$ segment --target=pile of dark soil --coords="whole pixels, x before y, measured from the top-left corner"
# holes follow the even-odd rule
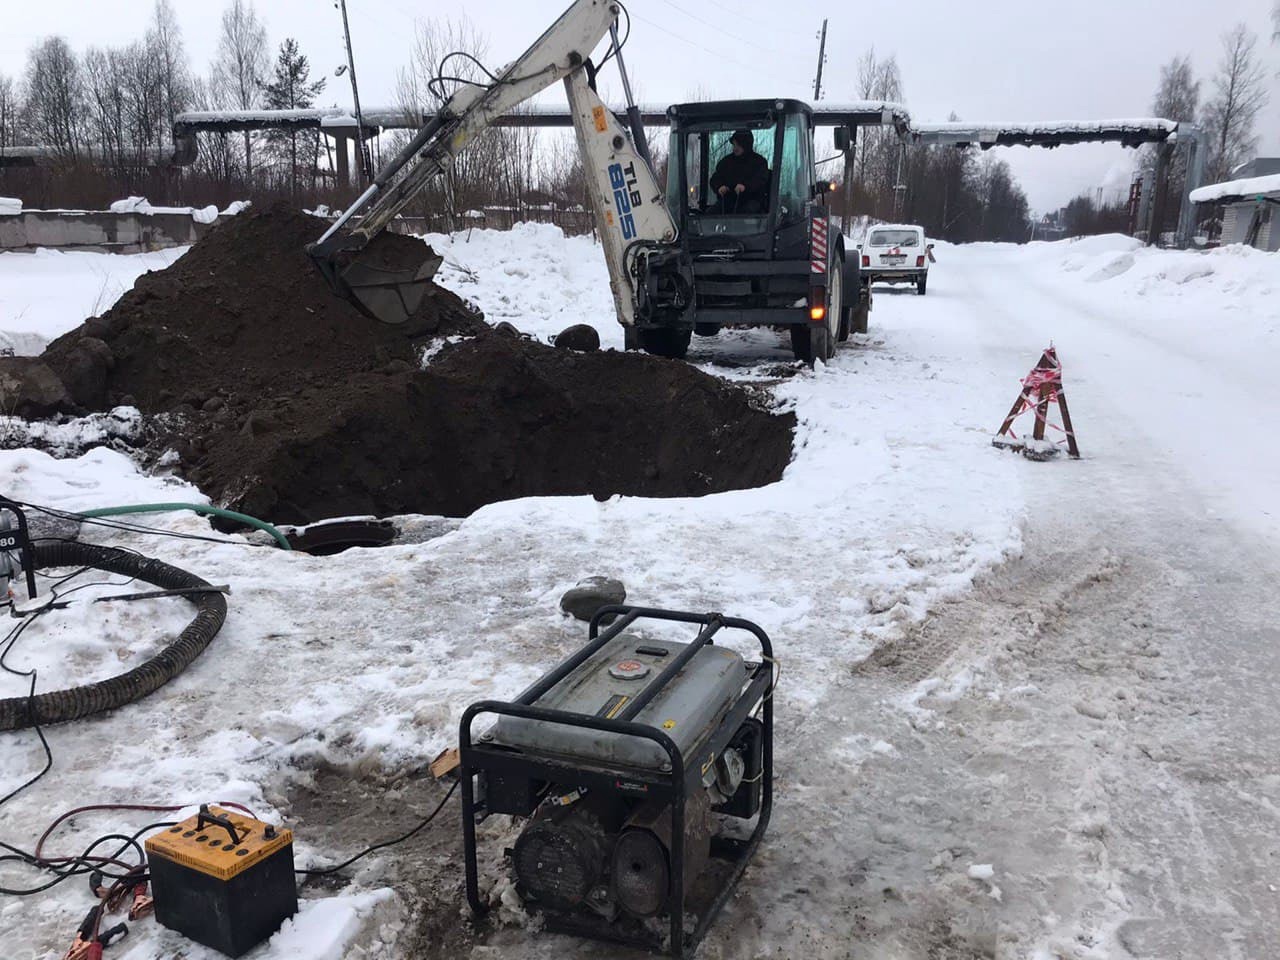
[[[178,451],[182,471],[220,504],[278,522],[309,522],[335,515],[416,513],[464,515],[487,503],[521,496],[565,494],[687,496],[761,485],[777,480],[790,459],[795,415],[769,413],[754,393],[677,362],[633,354],[555,349],[489,328],[477,312],[450,292],[436,287],[410,323],[392,328],[370,319],[330,292],[302,248],[319,234],[320,221],[282,208],[271,208],[225,223],[164,272],[145,275],[109,312],[54,342],[39,362],[60,379],[74,408],[97,410],[133,403],[165,425],[160,442]],[[422,369],[422,350],[433,338],[453,334],[471,338],[447,347]],[[386,235],[387,257],[420,254],[420,240]]]
[[[134,405],[148,413],[172,411],[184,405],[195,410],[218,397],[224,402],[256,404],[264,396],[288,396],[306,384],[328,385],[351,375],[395,363],[416,365],[419,341],[446,334],[473,334],[488,328],[481,316],[453,294],[437,286],[408,324],[391,326],[373,320],[331,292],[303,248],[323,232],[325,222],[281,205],[239,216],[215,230],[167,270],[145,274],[108,312],[51,343],[41,359],[62,379],[75,403],[90,410],[118,404]],[[423,245],[416,239],[387,233],[378,239],[383,251],[419,254]]]

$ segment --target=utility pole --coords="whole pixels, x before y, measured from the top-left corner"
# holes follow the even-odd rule
[[[903,208],[907,187],[902,181],[903,167],[906,151],[906,144],[901,144],[899,150],[896,179],[894,190],[894,220],[900,223],[903,217]]]
[[[355,140],[357,149],[357,167],[361,181],[361,186],[372,181],[373,177],[365,151],[363,135],[363,122],[358,93],[358,89],[346,5],[346,0],[338,0],[338,6],[341,12],[346,46],[356,122]]]
[[[820,100],[821,94],[822,76],[825,57],[825,44],[827,33],[828,20],[825,17],[822,24],[816,76],[814,88],[814,102]]]

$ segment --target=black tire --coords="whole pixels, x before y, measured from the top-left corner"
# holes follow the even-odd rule
[[[916,285],[918,295],[922,296],[926,295],[927,281],[927,274],[918,277]]]
[[[846,292],[842,297],[843,301],[840,310],[840,315],[837,333],[838,344],[847,342],[853,330],[857,303],[856,299],[851,302],[850,298]],[[843,292],[858,288],[849,283],[848,273],[844,273]]]
[[[682,359],[686,356],[692,335],[692,330],[683,330],[672,328],[657,328],[640,331],[640,339],[645,351],[653,355],[675,359]]]
[[[868,332],[870,306],[871,306],[871,293],[869,288],[863,288],[853,315],[852,328],[855,333],[864,334]]]
[[[843,262],[837,257],[827,276],[836,282],[827,284],[826,322],[820,325],[813,323],[798,324],[791,327],[792,350],[795,358],[811,366],[819,359],[825,362],[835,356],[839,331],[842,324],[840,318],[845,312],[843,290]]]
[[[795,324],[790,327],[793,354],[795,359],[811,366],[819,359],[826,361],[834,354],[834,345],[829,331],[825,325],[821,326],[814,324]]]
[[[700,337],[715,337],[720,331],[721,325],[717,323],[696,323],[693,332]]]

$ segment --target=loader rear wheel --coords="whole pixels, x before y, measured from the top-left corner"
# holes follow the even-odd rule
[[[854,333],[864,334],[868,332],[869,313],[871,305],[871,292],[869,285],[861,289],[857,304],[853,311],[852,329]]]
[[[640,330],[640,338],[644,349],[648,354],[676,359],[682,359],[686,356],[693,331],[668,328]]]

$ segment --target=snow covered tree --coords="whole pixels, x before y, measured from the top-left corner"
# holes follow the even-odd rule
[[[280,45],[271,81],[264,86],[264,103],[267,108],[281,110],[303,109],[312,107],[325,86],[326,78],[311,82],[309,59],[300,52],[297,41],[287,37]],[[272,131],[268,136],[268,141],[281,159],[287,161],[291,195],[297,197],[299,132],[291,128],[287,131]],[[309,168],[314,172],[318,147],[318,132],[308,130],[306,147],[310,158],[308,162]]]
[[[1223,52],[1214,81],[1216,91],[1205,107],[1204,121],[1209,141],[1207,174],[1210,182],[1226,180],[1235,166],[1245,161],[1256,147],[1258,139],[1254,132],[1256,118],[1267,100],[1264,70],[1256,55],[1256,37],[1242,22],[1222,36]]]
[[[222,106],[243,110],[252,110],[260,106],[262,81],[267,70],[268,53],[266,31],[256,13],[251,0],[231,0],[222,16],[218,47],[213,67],[214,94]],[[246,183],[251,182],[253,133],[244,131],[244,175]]]
[[[73,162],[78,159],[84,144],[83,126],[85,111],[84,86],[80,62],[64,38],[51,35],[29,52],[24,88],[26,126],[33,140],[53,147],[63,159]]]

